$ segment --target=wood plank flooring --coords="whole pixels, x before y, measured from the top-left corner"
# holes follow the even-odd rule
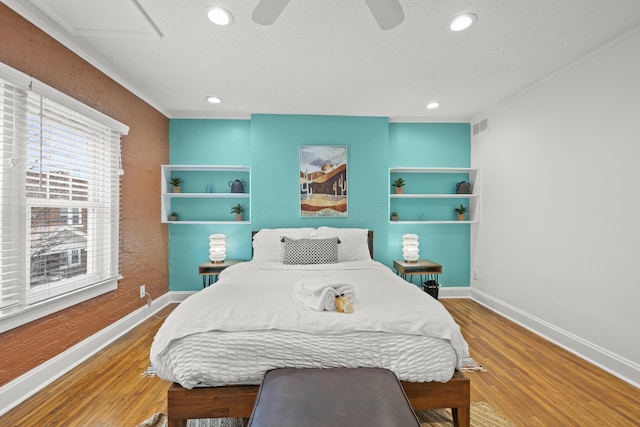
[[[442,301],[461,327],[464,336],[469,344],[471,356],[487,369],[487,373],[473,372],[464,374],[471,379],[471,401],[486,401],[515,424],[521,426],[640,426],[640,390],[508,320],[477,303],[464,299],[447,299]]]
[[[465,374],[471,379],[471,396],[473,401],[486,401],[518,426],[640,426],[640,390],[597,368],[468,299],[444,299],[443,303],[459,323],[471,349],[471,355],[487,369],[487,373],[474,372]],[[153,317],[134,330],[0,418],[0,426],[43,426],[124,427],[133,426],[157,412],[166,410],[166,394],[169,384],[158,378],[140,376],[149,365],[148,354],[152,339],[163,320]],[[173,308],[168,306],[158,316],[166,316]]]

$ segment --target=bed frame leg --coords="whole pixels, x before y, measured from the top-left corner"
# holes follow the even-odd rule
[[[454,427],[470,427],[470,407],[460,407],[458,408],[452,408],[452,414]]]
[[[187,419],[171,418],[169,418],[167,427],[186,427],[187,425]]]

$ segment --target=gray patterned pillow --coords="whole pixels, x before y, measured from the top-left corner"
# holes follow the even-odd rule
[[[339,239],[336,237],[324,239],[293,239],[285,236],[282,240],[282,260],[283,264],[295,265],[314,264],[329,264],[338,262],[338,247]]]

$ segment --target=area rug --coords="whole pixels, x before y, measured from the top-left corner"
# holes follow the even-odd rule
[[[471,427],[514,427],[511,423],[486,402],[471,402]],[[453,426],[451,411],[448,409],[436,409],[438,410],[418,411],[416,412],[422,427],[449,427]],[[248,419],[236,418],[220,418],[218,419],[211,419],[189,420],[186,427],[246,427]],[[163,414],[156,414],[136,427],[167,427],[167,417]]]
[[[187,420],[187,427],[245,427],[248,423],[248,418],[218,418],[214,419],[203,419]],[[161,413],[157,413],[135,427],[167,427],[168,423],[166,415]]]
[[[489,404],[486,402],[472,402],[470,414],[471,422],[471,427],[513,427],[513,424],[505,418]],[[435,409],[437,410],[419,411],[415,411],[417,415],[422,427],[449,427],[453,426],[451,411],[450,409]]]

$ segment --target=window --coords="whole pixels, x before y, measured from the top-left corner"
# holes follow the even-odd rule
[[[77,266],[80,264],[81,256],[82,249],[71,249],[64,252],[60,253],[60,268],[67,268]],[[86,273],[86,268],[80,272],[82,273]]]
[[[81,219],[82,221],[82,213],[80,208],[73,208],[67,207],[62,209],[61,210],[61,220],[68,225],[82,225]]]
[[[63,94],[0,63],[0,332],[4,331],[114,289],[119,277],[118,263],[120,162],[120,137],[128,132],[127,127],[76,101]]]

